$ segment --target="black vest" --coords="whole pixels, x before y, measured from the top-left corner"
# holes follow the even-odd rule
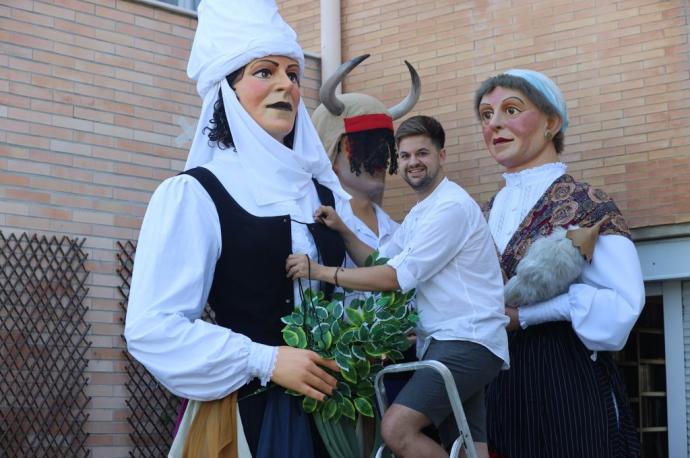
[[[292,312],[294,307],[293,294],[293,283],[286,275],[285,262],[292,249],[290,215],[259,217],[250,214],[237,203],[213,174],[205,168],[198,167],[184,172],[199,181],[213,201],[219,217],[222,240],[222,251],[215,268],[214,277],[208,300],[209,304],[215,313],[216,322],[220,325],[247,336],[253,341],[273,346],[284,345],[281,330],[284,325],[279,318]],[[338,233],[321,224],[313,223],[307,225],[315,241],[321,264],[329,266],[340,266],[344,260],[345,252],[344,242]],[[313,180],[319,199],[323,205],[335,206],[333,191]],[[321,285],[328,297],[333,291],[332,285]]]

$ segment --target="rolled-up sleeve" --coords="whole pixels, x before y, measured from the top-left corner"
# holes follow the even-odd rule
[[[462,202],[446,201],[434,206],[422,215],[414,216],[415,220],[411,234],[399,253],[390,259],[387,264],[395,269],[398,282],[403,291],[407,291],[417,287],[418,283],[427,280],[446,266],[453,259],[466,243],[469,234],[467,218],[474,212],[467,212]]]

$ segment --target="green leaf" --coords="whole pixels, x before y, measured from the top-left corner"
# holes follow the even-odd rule
[[[356,298],[354,299],[352,299],[349,304],[348,307],[352,308],[357,309],[362,307],[364,303],[364,300]]]
[[[343,400],[340,404],[342,415],[353,420],[355,420],[355,416],[356,414],[354,406],[351,400],[347,398],[343,398]]]
[[[315,311],[316,315],[319,320],[325,320],[327,319],[329,315],[328,311],[325,307],[319,306],[315,306]]]
[[[334,338],[338,339],[340,335],[341,331],[340,321],[336,320],[331,324],[330,328],[330,332],[333,334]]]
[[[282,331],[283,338],[286,343],[290,346],[297,348],[306,348],[307,344],[306,334],[305,334],[303,329],[293,326],[286,326]]]
[[[368,417],[372,417],[374,416],[373,412],[373,408],[371,403],[368,398],[358,397],[354,401],[354,405],[356,409],[361,414]]]
[[[388,262],[390,258],[384,257],[380,257],[375,260],[374,265],[384,265]]]
[[[298,326],[302,326],[304,323],[304,318],[302,314],[303,313],[293,312],[291,315],[293,323]]]
[[[373,340],[376,340],[384,336],[384,325],[380,322],[376,322],[371,328],[369,334],[369,338]]]
[[[293,325],[295,324],[292,318],[293,313],[289,315],[287,315],[280,318],[281,322],[285,323],[287,325]]]
[[[347,345],[351,344],[353,341],[357,339],[358,335],[356,329],[349,329],[341,335],[340,340],[342,342]]]
[[[337,381],[336,389],[340,392],[341,392],[344,397],[348,398],[352,396],[351,388],[348,384],[341,381]]]
[[[361,325],[363,326],[359,329],[358,338],[361,341],[367,341],[369,338],[369,331],[366,325]]]
[[[388,358],[392,361],[398,361],[403,359],[404,357],[402,353],[400,351],[396,350],[390,350],[387,354]]]
[[[372,311],[374,311],[376,307],[376,303],[374,299],[374,296],[369,296],[366,300],[364,304],[363,308],[365,312]]]
[[[393,321],[393,322],[389,321],[389,322],[384,323],[383,328],[384,328],[384,332],[386,336],[392,336],[400,332],[401,331],[400,327],[398,323]]]
[[[356,385],[356,389],[358,396],[363,397],[369,397],[374,395],[375,390],[372,382],[368,379],[363,379]]]
[[[334,400],[339,403],[342,403],[342,401],[344,398],[343,394],[336,388],[332,393],[331,395]]]
[[[350,359],[347,357],[339,353],[337,353],[335,357],[335,359],[336,363],[341,370],[342,371],[348,370],[351,366]]]
[[[354,357],[360,360],[366,360],[367,358],[365,353],[360,346],[353,346],[351,350]]]
[[[406,306],[402,305],[404,306],[399,306],[395,309],[394,309],[392,313],[395,319],[402,320],[405,316],[407,314],[407,310]]]
[[[383,308],[387,307],[390,303],[390,295],[383,295],[376,300],[376,305],[380,308],[384,307]]]
[[[345,308],[345,313],[349,322],[356,326],[360,326],[363,322],[364,318],[361,310],[350,307]]]
[[[356,371],[352,365],[350,365],[351,369],[347,370],[342,368],[340,373],[343,379],[348,382],[353,383],[353,384],[357,382],[357,376]]]
[[[319,402],[312,398],[308,397],[305,396],[303,400],[302,401],[302,406],[303,410],[307,413],[312,413],[317,410],[317,409]]]
[[[337,319],[341,319],[343,315],[344,311],[344,307],[341,303],[337,303],[333,310],[332,315]]]
[[[321,323],[315,327],[311,331],[314,336],[315,339],[319,339],[324,333],[329,332],[330,332],[330,327],[328,323]]]
[[[385,351],[378,348],[370,343],[369,344],[368,342],[364,344],[364,350],[366,354],[372,357],[377,358],[382,356],[385,352]]]
[[[330,349],[333,341],[333,337],[329,330],[327,331],[321,335],[319,341],[318,339],[317,344],[320,350],[326,351]]]
[[[350,358],[352,356],[350,348],[348,344],[345,344],[342,340],[338,342],[337,341],[336,348],[337,354],[339,354],[346,358]]]
[[[364,379],[369,376],[370,372],[370,365],[369,361],[365,359],[366,360],[361,360],[356,363],[356,365],[357,373],[360,379]]]
[[[334,418],[338,409],[338,404],[335,400],[331,398],[324,403],[322,412],[326,420],[330,420]]]
[[[345,296],[343,293],[339,292],[335,292],[331,295],[333,303],[334,302],[341,303],[344,301],[345,297]]]
[[[379,254],[378,250],[375,250],[365,259],[364,266],[367,267],[373,266],[376,259],[378,258]]]
[[[393,319],[393,315],[386,310],[385,309],[381,309],[376,312],[376,317],[381,321],[388,321],[392,319]]]

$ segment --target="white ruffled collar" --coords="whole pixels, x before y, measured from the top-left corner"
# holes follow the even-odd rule
[[[503,176],[506,182],[506,187],[522,187],[536,184],[548,181],[550,183],[565,173],[567,168],[566,164],[559,162],[549,163],[543,165],[513,173],[504,173]]]

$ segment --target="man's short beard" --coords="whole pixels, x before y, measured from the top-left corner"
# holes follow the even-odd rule
[[[427,189],[434,181],[439,172],[438,170],[433,176],[428,173],[426,175],[421,181],[414,182],[409,179],[406,172],[403,176],[404,181],[415,191],[423,191]]]

